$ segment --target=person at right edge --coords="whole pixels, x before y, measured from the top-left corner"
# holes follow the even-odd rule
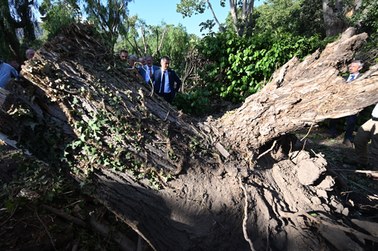
[[[346,123],[346,127],[344,137],[343,144],[349,147],[352,147],[354,139],[353,138],[353,133],[355,129],[357,121],[357,114],[353,114],[355,115],[351,115],[344,118]],[[353,63],[352,61],[348,67],[349,74],[347,79],[346,77],[346,82],[349,84],[360,76],[360,71],[363,67],[363,63],[359,60],[354,60]],[[332,119],[329,124],[331,137],[334,138],[337,136],[337,125],[340,120],[338,119]]]
[[[165,99],[168,103],[172,103],[174,99],[176,94],[179,90],[181,86],[182,83],[180,79],[175,72],[175,71],[169,68],[170,61],[170,57],[165,56],[163,57],[162,57],[160,62],[161,66],[162,67],[153,73],[154,92]]]
[[[378,171],[378,104],[376,104],[372,112],[372,118],[367,121],[361,126],[359,128],[355,137],[354,141],[356,156],[357,154],[358,167],[366,169],[371,167],[374,171]],[[369,162],[368,149],[368,144],[371,140],[370,148],[371,162]]]

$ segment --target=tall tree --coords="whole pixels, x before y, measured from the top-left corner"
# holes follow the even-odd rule
[[[372,35],[372,36],[377,37],[378,31],[378,2],[373,0],[367,0],[363,1],[359,0],[355,0],[354,6],[351,9],[347,16],[352,17],[352,18],[358,26],[362,28],[362,30],[367,32]]]
[[[252,17],[254,5],[254,0],[229,0],[230,10],[234,31],[240,36],[247,34],[251,34],[252,30],[253,22],[253,17]],[[224,31],[224,26],[219,21],[213,8],[213,6],[210,0],[181,0],[179,4],[177,4],[177,12],[181,13],[185,17],[189,17],[195,14],[200,14],[204,13],[206,9],[209,9],[212,13],[214,20],[209,20],[206,22],[201,23],[205,27],[212,27],[214,21],[219,27],[220,31]],[[220,0],[220,5],[225,8],[226,0]]]
[[[18,29],[22,29],[23,33],[23,42],[28,45],[33,42],[36,38],[37,19],[34,13],[38,11],[37,9],[38,5],[37,1],[31,0],[0,0],[0,34],[1,42],[2,46],[0,48],[3,55],[7,55],[11,57],[16,58],[20,61],[23,59],[23,53],[16,31]]]
[[[230,10],[233,21],[234,28],[236,33],[240,36],[244,34],[251,34],[252,30],[253,21],[253,17],[252,17],[254,5],[254,0],[242,0],[244,1],[236,0],[231,0],[229,1],[230,5]]]
[[[42,26],[45,35],[47,32],[47,37],[50,38],[54,36],[60,32],[62,28],[72,23],[80,20],[82,13],[78,4],[75,0],[57,0],[59,1],[44,0],[40,7],[40,11],[43,16],[42,18]]]
[[[121,36],[121,41],[117,43],[116,48],[130,48],[129,50],[132,54],[136,54],[140,56],[151,55],[156,59],[160,58],[161,56],[166,55],[171,58],[171,67],[173,67],[180,73],[185,67],[185,56],[192,44],[192,41],[195,42],[197,38],[193,35],[189,35],[186,30],[185,27],[180,24],[178,26],[162,23],[159,25],[147,25],[145,21],[141,20],[136,16],[128,17],[128,22],[127,33]]]
[[[307,36],[311,36],[315,34],[320,34],[322,38],[326,36],[325,32],[325,28],[323,16],[322,5],[322,1],[320,0],[303,0],[301,4],[300,14],[299,21],[300,22],[298,31],[299,33]]]
[[[87,0],[87,4],[86,9],[90,20],[94,21],[97,25],[99,29],[105,33],[108,39],[109,45],[112,51],[114,51],[114,46],[121,30],[123,29],[123,25],[127,16],[127,10],[128,4],[132,0],[109,0],[105,1],[97,0]]]

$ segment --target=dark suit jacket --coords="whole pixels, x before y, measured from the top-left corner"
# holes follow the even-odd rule
[[[357,79],[363,75],[360,73],[358,73],[357,77],[356,77],[352,80],[347,83],[349,83]],[[348,74],[348,75],[344,77],[344,78],[346,82],[351,74]]]
[[[170,69],[167,69],[169,78],[169,84],[172,94],[175,94],[180,88],[182,83],[180,79],[177,75],[174,70]],[[158,70],[154,72],[154,77],[153,81],[154,85],[154,92],[159,94],[163,94],[162,93],[161,91],[163,87],[163,92],[164,90],[164,86],[161,85],[165,83],[161,83],[162,76],[162,72],[160,67]]]

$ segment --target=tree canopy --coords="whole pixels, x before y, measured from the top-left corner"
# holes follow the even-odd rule
[[[254,0],[245,0],[241,1],[237,0],[229,0],[229,9],[232,20],[232,25],[235,33],[239,36],[246,35],[250,35],[252,31],[253,25],[253,20]],[[181,13],[185,17],[189,17],[193,15],[200,14],[204,13],[205,10],[209,8],[214,18],[201,23],[204,29],[212,29],[216,23],[217,24],[221,33],[225,30],[224,24],[220,23],[214,10],[212,4],[210,0],[181,0],[177,7],[177,11]],[[222,0],[218,2],[224,9],[226,0]]]

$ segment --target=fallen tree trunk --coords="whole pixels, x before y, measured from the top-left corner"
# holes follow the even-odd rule
[[[366,34],[354,35],[354,30],[349,28],[339,40],[328,45],[324,51],[318,51],[301,61],[295,57],[275,72],[272,79],[262,91],[248,98],[242,107],[224,116],[211,124],[217,128],[216,132],[228,145],[237,150],[241,150],[247,154],[273,139],[286,133],[292,132],[304,127],[314,125],[329,118],[338,118],[357,113],[367,106],[378,103],[378,70],[376,65],[351,84],[347,83],[340,73],[354,57],[357,49],[362,45],[367,38]]]
[[[90,26],[79,25],[72,27],[43,47],[23,69],[23,75],[28,81],[16,84],[3,107],[2,116],[8,116],[8,125],[0,128],[15,137],[36,155],[53,163],[64,153],[64,163],[71,168],[70,172],[90,193],[144,238],[154,250],[267,250],[317,250],[320,246],[325,250],[352,248],[358,250],[377,242],[377,236],[355,230],[351,227],[342,227],[335,221],[337,214],[345,213],[345,208],[333,190],[334,179],[326,173],[328,162],[320,155],[313,155],[305,151],[292,151],[289,157],[270,166],[256,165],[257,154],[261,155],[266,144],[286,133],[323,120],[352,114],[378,101],[377,68],[372,67],[369,74],[347,87],[339,75],[339,65],[352,60],[355,51],[366,38],[365,34],[345,36],[321,52],[317,52],[301,62],[295,58],[277,71],[272,80],[261,93],[251,96],[242,107],[226,114],[219,119],[200,123],[178,112],[158,97],[139,79],[135,70],[126,70],[113,65],[108,53],[97,39]],[[313,219],[310,212],[316,212],[318,217]],[[357,239],[345,235],[353,232]]]

